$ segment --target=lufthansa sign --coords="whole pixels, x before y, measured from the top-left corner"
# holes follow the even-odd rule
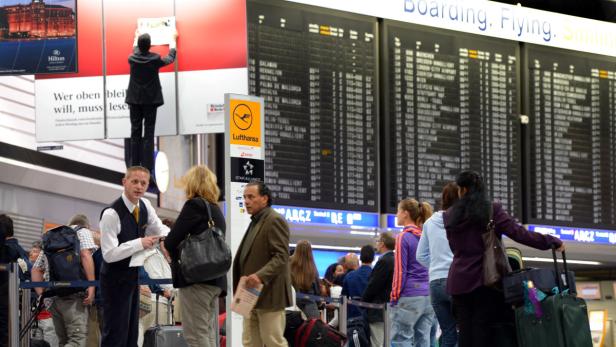
[[[230,144],[235,145],[244,145],[257,147],[261,147],[261,104],[258,102],[245,100],[231,99],[230,100],[229,110],[231,114],[228,116],[230,128]]]

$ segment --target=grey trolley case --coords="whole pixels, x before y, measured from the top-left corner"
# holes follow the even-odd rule
[[[155,321],[155,326],[147,329],[144,334],[143,347],[188,347],[188,346],[183,336],[183,332],[182,327],[173,325],[172,319],[171,300],[168,304],[168,314],[167,319],[168,325],[163,325],[159,324],[159,308],[158,310],[159,302],[159,294],[157,294]]]

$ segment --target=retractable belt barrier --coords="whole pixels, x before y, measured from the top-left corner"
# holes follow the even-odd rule
[[[20,288],[24,289],[43,288],[62,288],[83,287],[87,287],[94,286],[99,287],[99,281],[46,281],[42,282],[20,282]],[[166,279],[153,279],[139,280],[138,285],[153,285],[168,284],[172,284],[172,278]]]
[[[339,298],[325,297],[318,296],[304,293],[296,293],[296,299],[306,299],[313,300],[316,302],[322,302],[338,304],[342,302]]]
[[[326,297],[303,293],[296,293],[296,298],[312,300],[316,302],[323,302],[338,305],[340,309],[339,330],[346,334],[346,327],[347,305],[351,305],[366,308],[383,310],[383,316],[385,324],[385,337],[384,341],[388,341],[389,331],[388,323],[389,319],[387,312],[387,303],[377,304],[364,302],[354,299],[349,299],[345,297],[338,298]],[[63,281],[21,282],[17,287],[18,279],[16,278],[11,289],[14,295],[13,303],[17,303],[17,297],[16,293],[18,288],[26,290],[37,288],[64,288],[81,287],[83,288],[93,286],[99,287],[99,281]],[[139,279],[138,285],[151,285],[172,284],[172,278],[165,279]],[[16,270],[12,270],[10,265],[5,264],[0,264],[0,271],[15,271],[11,277],[16,277]],[[16,316],[16,304],[11,313]],[[16,339],[12,345],[17,346],[19,340]],[[13,326],[14,331],[19,331],[18,327]]]
[[[351,299],[347,299],[346,302],[347,304],[360,307],[374,309],[384,309],[386,308],[386,304],[379,304],[363,302],[358,300]]]

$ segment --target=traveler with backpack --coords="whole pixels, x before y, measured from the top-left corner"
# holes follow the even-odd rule
[[[95,281],[92,253],[98,248],[93,240],[89,222],[86,216],[78,214],[71,218],[68,226],[61,226],[47,231],[43,238],[43,252],[39,254],[32,270],[32,278],[34,282],[49,281],[71,281],[82,280]],[[93,303],[95,292],[95,286],[89,286],[84,292],[84,288],[72,288],[52,289],[49,294],[52,298],[45,303],[49,308],[58,340],[60,346],[74,346],[85,347],[87,338],[88,306]],[[38,295],[43,295],[44,288],[34,288]]]

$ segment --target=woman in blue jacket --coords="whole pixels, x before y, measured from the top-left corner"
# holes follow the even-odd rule
[[[431,216],[423,225],[423,232],[418,245],[417,254],[417,261],[429,269],[430,300],[442,331],[441,347],[453,347],[457,346],[458,335],[454,315],[453,317],[451,296],[446,292],[447,284],[447,279],[451,263],[453,259],[453,255],[448,243],[442,214],[458,200],[458,185],[454,182],[449,182],[443,189],[441,203],[442,209]]]

